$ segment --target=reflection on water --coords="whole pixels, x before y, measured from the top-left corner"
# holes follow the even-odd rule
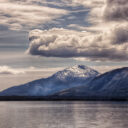
[[[128,126],[128,102],[107,102],[77,101],[73,102],[69,101],[65,102],[66,101],[55,101],[51,102],[43,101],[41,102],[36,101],[32,102],[0,102],[0,128],[127,128]]]

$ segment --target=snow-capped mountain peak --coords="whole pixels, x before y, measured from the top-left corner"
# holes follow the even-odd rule
[[[95,70],[84,65],[77,65],[70,67],[58,72],[53,75],[53,77],[57,77],[55,78],[62,80],[66,80],[68,78],[77,78],[75,77],[80,78],[84,78],[85,79],[91,77],[97,76],[99,73]]]
[[[98,76],[97,76],[93,79],[86,85],[86,84],[81,86],[65,90],[55,95],[58,97],[66,97],[71,98],[69,97],[78,98],[79,97],[87,99],[86,98],[98,99],[117,100],[124,100],[122,99],[128,100],[128,67],[124,67],[124,68],[115,69],[111,71],[105,73]]]

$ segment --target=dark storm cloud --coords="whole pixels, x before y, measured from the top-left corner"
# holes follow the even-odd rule
[[[123,25],[119,27],[116,27],[112,34],[112,40],[111,40],[113,44],[119,44],[128,43],[128,26]]]
[[[109,20],[107,21],[111,20],[109,21],[115,20],[113,21],[120,20],[118,21],[124,20],[128,20],[128,0],[107,0],[106,6],[105,10],[104,15],[105,20]]]

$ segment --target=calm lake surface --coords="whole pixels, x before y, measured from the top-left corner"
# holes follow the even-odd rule
[[[93,101],[95,102],[89,101],[34,101],[30,102],[26,101],[22,101],[18,102],[0,102],[0,128],[128,128],[128,102],[101,102]]]

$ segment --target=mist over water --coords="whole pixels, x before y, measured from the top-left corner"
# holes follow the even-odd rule
[[[48,101],[25,102],[21,102],[0,102],[0,128],[124,128],[128,127],[128,120],[127,122],[128,116],[128,102],[111,102],[81,101],[61,101],[57,102],[55,101],[51,102],[53,101],[46,102]]]

